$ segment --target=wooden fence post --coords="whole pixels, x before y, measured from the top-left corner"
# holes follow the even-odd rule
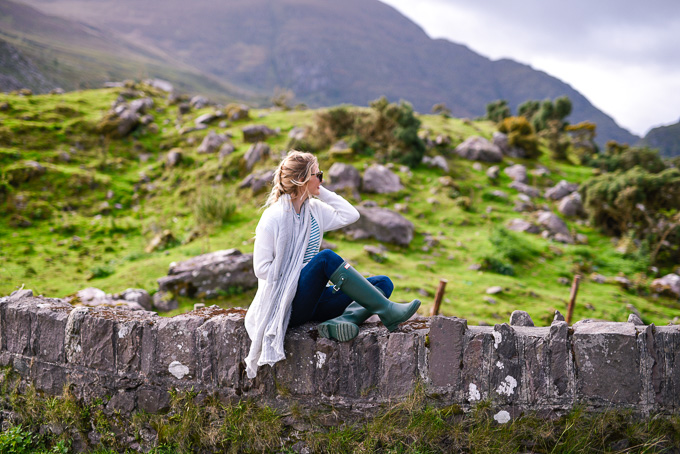
[[[566,320],[567,324],[571,324],[575,303],[579,287],[579,283],[582,276],[577,274],[574,277],[572,284],[569,303],[568,304],[568,309],[567,316]]]
[[[445,279],[440,279],[439,285],[437,291],[435,298],[434,304],[431,310],[430,316],[434,316],[439,314],[439,310],[443,297],[445,290],[446,285],[448,281]]]

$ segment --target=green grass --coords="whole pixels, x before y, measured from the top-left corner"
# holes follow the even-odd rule
[[[251,400],[221,401],[214,396],[199,395],[194,392],[171,392],[171,406],[165,413],[153,414],[138,412],[128,415],[105,410],[106,398],[85,402],[76,399],[66,386],[62,396],[45,397],[30,387],[18,388],[18,378],[5,369],[0,376],[0,409],[13,412],[13,419],[0,434],[0,453],[69,453],[79,440],[99,440],[89,445],[89,453],[137,452],[128,446],[135,442],[153,453],[224,452],[228,453],[255,452],[293,452],[303,446],[315,453],[383,452],[387,453],[492,452],[672,452],[680,448],[680,417],[657,414],[644,416],[613,409],[591,414],[579,406],[563,415],[542,415],[532,412],[513,415],[508,423],[499,423],[494,418],[500,411],[485,400],[466,410],[456,405],[442,406],[420,386],[399,404],[377,406],[370,414],[350,416],[341,409],[320,405],[309,408],[283,397],[277,410]]]
[[[254,231],[267,195],[236,189],[247,174],[239,162],[250,145],[243,142],[241,127],[257,122],[282,131],[268,140],[273,156],[253,169],[274,168],[288,144],[287,132],[295,126],[313,126],[315,111],[252,109],[249,119],[210,128],[232,135],[236,151],[221,162],[216,155],[199,155],[196,150],[208,130],[180,135],[176,127],[177,105],[169,105],[161,94],[138,84],[156,102],[152,113],[158,132],[143,127],[124,139],[101,139],[95,128],[122,89],[87,90],[59,95],[30,96],[0,95],[0,102],[8,102],[11,108],[0,115],[0,294],[8,294],[22,285],[46,296],[62,297],[92,285],[112,294],[133,286],[155,292],[158,279],[166,274],[170,264],[205,252],[235,247],[246,253],[252,252]],[[625,322],[629,312],[627,304],[635,305],[647,323],[666,324],[680,313],[680,302],[664,297],[652,298],[647,290],[652,278],[637,258],[616,252],[610,238],[584,224],[568,220],[571,231],[587,236],[588,245],[561,245],[531,234],[512,234],[507,241],[498,241],[498,227],[517,217],[527,217],[513,211],[513,202],[491,197],[492,190],[501,189],[516,199],[517,192],[507,187],[511,180],[502,173],[497,183],[490,182],[484,174],[490,163],[475,171],[472,162],[456,157],[451,148],[442,150],[451,170],[447,173],[421,165],[406,173],[395,167],[406,189],[395,194],[362,196],[390,209],[397,203],[408,205],[405,217],[415,224],[416,236],[408,247],[386,245],[385,261],[375,262],[362,250],[365,244],[378,245],[375,240],[353,241],[342,233],[330,232],[325,237],[338,246],[337,252],[364,273],[389,275],[395,283],[395,301],[424,300],[420,312],[427,315],[440,279],[449,280],[440,313],[467,318],[471,324],[505,322],[514,309],[527,310],[537,325],[549,324],[556,309],[565,312],[570,290],[557,279],[584,273],[574,314],[575,320],[591,317]],[[472,134],[492,137],[493,123],[422,114],[422,128],[431,136],[450,135],[453,147]],[[531,169],[544,164],[552,174],[539,178],[530,175],[531,183],[547,187],[563,179],[577,183],[591,176],[592,169],[565,162],[555,162],[542,144],[543,155],[536,161],[514,159]],[[232,291],[208,301],[182,299],[177,313],[191,309],[196,301],[228,307],[248,307],[255,291]],[[9,184],[12,172],[32,159],[45,167],[45,174],[19,184]],[[374,161],[366,156],[333,158],[325,149],[317,153],[321,168],[327,170],[337,158],[362,170]],[[145,252],[145,247],[157,232],[170,229],[179,243],[163,251]],[[614,284],[597,284],[586,277],[593,271],[612,278],[620,273],[635,281],[634,290],[625,290]],[[512,268],[513,276],[468,268],[490,257]],[[168,149],[181,147],[184,159],[177,167],[167,168],[163,161]],[[494,296],[495,305],[485,300],[487,287],[501,285],[505,291]],[[193,125],[193,118],[214,109],[208,107],[184,115],[183,125]],[[440,186],[438,179],[448,174],[458,186],[457,191]],[[205,198],[203,208],[196,209],[200,194],[220,194],[221,199]],[[437,238],[439,244],[426,249],[425,233]],[[184,244],[194,230],[204,235]],[[456,196],[468,197],[469,206],[461,206]],[[555,212],[556,202],[539,200]]]

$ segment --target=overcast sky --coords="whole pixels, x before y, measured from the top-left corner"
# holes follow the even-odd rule
[[[546,72],[564,81],[583,94],[598,108],[614,118],[619,125],[642,137],[652,127],[676,123],[680,118],[680,3],[676,0],[649,0],[645,2],[626,0],[572,0],[568,3],[545,0],[486,0],[380,0],[394,7],[422,27],[429,36],[464,44],[476,52],[492,59],[509,58]]]

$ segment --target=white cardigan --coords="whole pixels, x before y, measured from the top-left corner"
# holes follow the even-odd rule
[[[283,358],[277,353],[273,359],[271,353],[263,355],[261,349],[261,343],[255,339],[263,334],[264,328],[271,322],[262,314],[271,313],[263,307],[269,303],[281,303],[262,301],[262,295],[267,284],[269,270],[274,260],[280,226],[284,223],[283,219],[286,214],[277,201],[264,211],[258,224],[256,230],[253,258],[254,271],[258,281],[258,290],[245,318],[245,327],[251,339],[251,350],[246,360],[247,375],[252,379],[256,374],[257,366],[265,364],[271,364]],[[311,198],[308,203],[308,208],[318,224],[321,235],[320,242],[323,238],[323,232],[335,230],[356,222],[359,218],[359,212],[348,202],[344,198],[321,186],[318,198]],[[286,276],[286,281],[297,284],[300,269],[296,276]],[[304,239],[305,249],[309,239]],[[281,352],[283,339],[281,338]]]

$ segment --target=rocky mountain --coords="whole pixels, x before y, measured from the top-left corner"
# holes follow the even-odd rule
[[[209,76],[153,46],[141,44],[121,37],[115,32],[79,21],[45,14],[27,5],[3,0],[0,6],[0,91],[8,91],[26,87],[37,93],[45,93],[57,87],[72,90],[102,86],[107,81],[133,78],[162,77],[187,90],[196,90],[223,97],[242,97],[251,95]]]
[[[640,145],[649,146],[647,147],[659,149],[661,155],[667,157],[673,157],[680,156],[680,122],[674,124],[655,128],[649,131],[644,138],[640,141]]]
[[[97,0],[24,0],[43,11],[71,18],[114,32],[141,47],[156,49],[213,77],[261,96],[270,96],[279,89],[293,90],[296,101],[318,106],[348,103],[363,105],[384,94],[391,100],[409,100],[419,112],[429,112],[434,104],[444,102],[455,116],[474,117],[484,115],[486,103],[505,98],[513,108],[527,100],[569,96],[573,104],[572,122],[591,121],[598,125],[598,141],[603,143],[610,139],[633,144],[638,138],[616,124],[613,119],[597,109],[583,96],[564,82],[528,66],[509,60],[492,61],[475,53],[466,47],[446,40],[433,40],[418,26],[391,7],[376,0],[348,0],[341,2],[329,0],[202,0],[191,2],[176,0]]]

